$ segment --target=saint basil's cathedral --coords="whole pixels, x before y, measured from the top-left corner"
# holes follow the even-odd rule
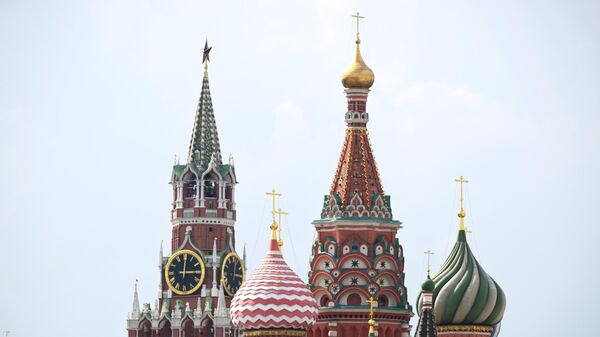
[[[233,159],[223,164],[208,78],[209,46],[204,45],[204,74],[186,164],[175,163],[171,179],[173,198],[171,213],[172,233],[170,253],[164,256],[162,246],[159,257],[160,282],[158,296],[153,306],[149,302],[140,307],[136,280],[132,307],[127,320],[128,337],[240,337],[244,336],[353,337],[409,337],[413,329],[415,336],[489,337],[498,336],[507,298],[498,283],[487,274],[474,256],[468,244],[463,205],[463,184],[469,182],[460,176],[461,192],[457,241],[446,261],[434,276],[429,273],[418,294],[415,307],[409,303],[405,279],[403,247],[396,235],[402,224],[393,217],[390,196],[385,194],[371,147],[368,129],[367,98],[376,76],[364,61],[360,51],[361,40],[357,31],[354,60],[341,75],[347,100],[345,139],[329,192],[324,198],[320,217],[312,222],[316,231],[312,247],[307,285],[286,263],[281,250],[281,227],[276,218],[276,198],[281,195],[274,190],[268,193],[272,198],[271,238],[265,238],[266,254],[257,268],[247,276],[245,251],[240,256],[236,250],[235,237],[236,208],[235,189],[237,183]],[[415,308],[419,317],[415,329],[409,324]]]

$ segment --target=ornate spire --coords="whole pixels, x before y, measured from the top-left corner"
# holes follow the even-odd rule
[[[217,299],[217,304],[214,313],[215,322],[215,326],[220,327],[229,327],[230,325],[229,312],[226,306],[226,302],[224,292],[223,285],[221,285],[219,289],[219,293]]]
[[[196,114],[188,155],[188,162],[192,162],[202,168],[207,168],[214,153],[216,164],[221,164],[222,160],[218,135],[213,108],[208,78],[208,70],[209,54],[212,48],[206,42],[203,53],[204,75],[201,92]]]
[[[243,264],[245,271],[247,271],[246,254],[246,243],[244,243],[243,250],[242,261],[243,259]]]
[[[223,287],[222,285],[220,288],[219,286],[219,293],[217,299],[217,304],[214,315],[219,317],[226,317],[227,315],[226,310],[226,306]]]
[[[347,126],[343,147],[329,194],[326,198],[321,218],[354,217],[365,217],[391,219],[392,215],[388,200],[385,195],[371,146],[367,126],[369,115],[366,109],[366,105],[369,89],[374,80],[373,73],[364,63],[360,54],[359,45],[358,19],[363,18],[358,13],[352,17],[357,18],[357,47],[355,60],[344,73],[342,78],[347,98],[347,111],[345,115]]]
[[[198,297],[197,300],[196,309],[194,311],[194,318],[200,318],[202,315],[201,298],[202,297]]]
[[[163,242],[161,239],[159,254],[159,263],[158,268],[161,269],[162,269],[163,257]]]
[[[134,285],[134,293],[132,306],[132,310],[130,314],[129,319],[134,320],[136,320],[140,318],[140,314],[141,314],[139,301],[138,294],[138,281],[136,278]]]

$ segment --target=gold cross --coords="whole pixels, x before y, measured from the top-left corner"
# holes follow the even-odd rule
[[[270,227],[272,231],[272,239],[277,239],[276,235],[276,231],[278,226],[276,221],[275,220],[276,209],[275,202],[277,196],[282,196],[282,194],[276,192],[275,188],[273,188],[271,192],[266,192],[266,195],[270,195],[272,198],[272,212],[271,210],[272,216],[272,222],[270,226]]]
[[[283,242],[281,233],[282,229],[282,215],[288,215],[288,213],[281,210],[283,209],[279,208],[278,209],[278,210],[274,212],[279,215],[278,221],[279,219],[278,226],[278,244],[280,248],[283,246]]]
[[[368,302],[370,306],[370,318],[368,322],[369,324],[369,334],[371,337],[374,333],[374,326],[375,322],[373,318],[374,314],[373,307],[374,309],[374,305],[378,304],[377,300],[376,300],[372,297],[371,297],[367,300],[367,304]]]
[[[427,256],[427,263],[428,267],[427,268],[427,272],[428,276],[430,275],[431,267],[431,255],[432,255],[435,253],[430,250],[426,250],[428,251],[424,252]]]
[[[374,305],[378,304],[377,300],[376,300],[372,297],[371,297],[367,300],[367,304],[368,302],[370,306],[370,319],[373,319],[374,311],[373,312]]]
[[[364,19],[365,18],[364,16],[360,16],[359,12],[358,12],[354,15],[351,16],[355,18],[356,18],[357,24],[357,29],[356,27],[357,33],[357,38],[359,35],[359,21],[360,19]]]
[[[455,183],[456,182],[460,183],[460,210],[458,214],[459,220],[459,229],[462,230],[466,230],[466,228],[464,224],[464,218],[466,215],[466,211],[465,213],[463,205],[464,197],[464,184],[469,182],[468,180],[464,179],[465,178],[461,175],[459,179],[455,179]]]

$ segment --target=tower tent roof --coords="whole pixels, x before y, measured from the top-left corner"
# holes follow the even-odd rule
[[[380,197],[385,195],[369,139],[367,128],[347,128],[344,143],[330,192],[330,195],[337,195],[341,204],[345,206],[355,203],[364,205],[367,209],[371,209],[376,197]],[[360,201],[352,199],[360,197]]]
[[[217,165],[222,164],[222,159],[217,129],[210,91],[208,75],[208,53],[212,47],[208,48],[208,45],[205,45],[204,58],[204,74],[199,102],[198,103],[192,135],[188,153],[188,162],[192,162],[202,168],[207,168],[214,154]]]

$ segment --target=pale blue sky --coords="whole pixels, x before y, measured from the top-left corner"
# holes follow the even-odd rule
[[[135,278],[139,278],[141,302],[155,302],[158,280],[157,261],[160,240],[169,241],[170,173],[175,153],[185,158],[201,82],[201,51],[206,37],[213,48],[209,77],[224,158],[233,152],[240,184],[236,190],[238,207],[237,242],[239,251],[246,241],[251,270],[265,253],[268,228],[265,191],[274,186],[284,193],[283,206],[287,211],[285,258],[304,279],[314,230],[310,222],[319,217],[323,194],[327,194],[343,140],[345,100],[339,76],[353,55],[354,23],[349,15],[357,9],[367,17],[362,24],[363,56],[377,76],[368,101],[370,135],[385,190],[392,197],[395,218],[405,223],[398,236],[406,252],[406,281],[413,304],[425,272],[424,250],[435,250],[433,270],[438,270],[455,238],[458,201],[454,178],[462,174],[471,180],[467,192],[467,223],[474,231],[469,237],[476,258],[506,291],[507,305],[501,337],[586,335],[594,327],[600,290],[587,284],[598,278],[600,156],[600,5],[593,1],[220,1],[4,1],[0,3],[0,266],[0,328],[13,330],[12,336],[123,336]]]

